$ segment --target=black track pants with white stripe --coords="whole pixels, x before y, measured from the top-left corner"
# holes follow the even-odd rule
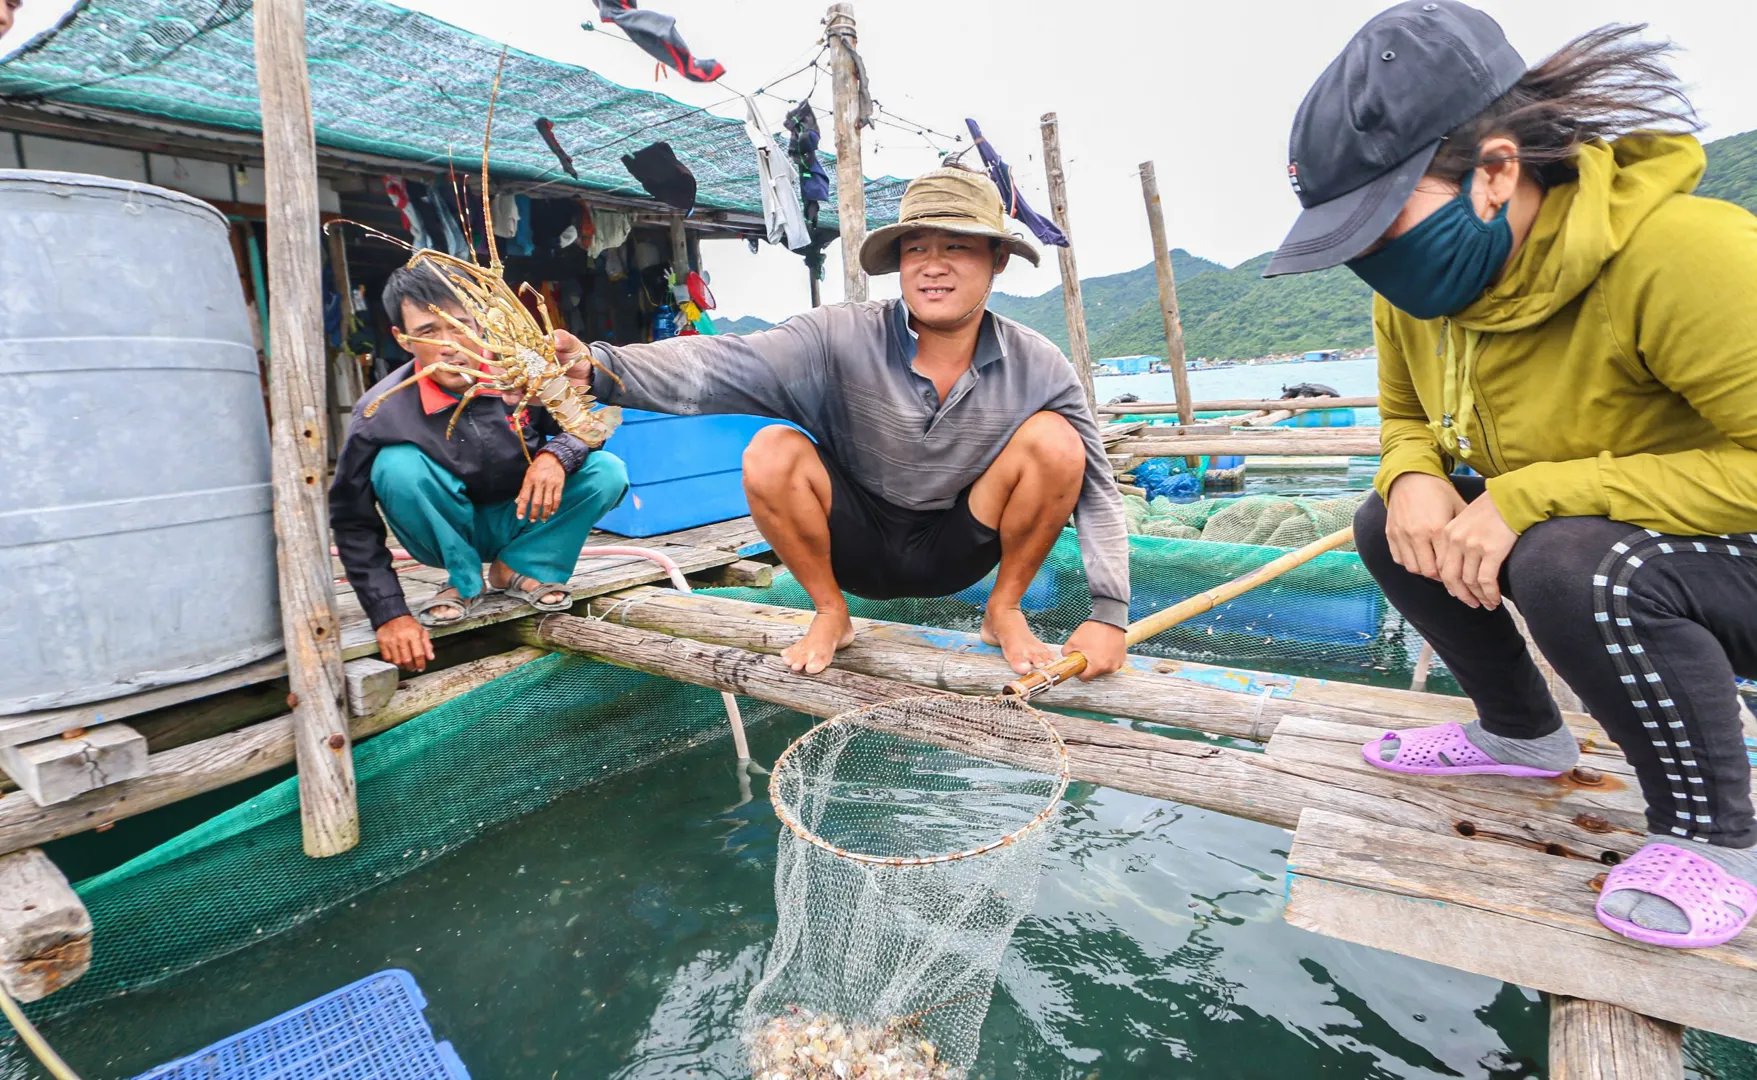
[[[1522,534],[1500,573],[1501,591],[1515,602],[1544,655],[1624,752],[1639,775],[1652,832],[1735,847],[1757,844],[1751,797],[1751,761],[1742,728],[1734,676],[1757,677],[1757,536],[1672,537],[1602,518],[1559,518],[1540,523]],[[1385,538],[1385,504],[1373,494],[1355,515],[1356,544],[1364,563],[1395,606],[1432,645],[1472,700],[1487,731],[1522,739],[1549,734],[1562,724],[1558,711],[1508,611],[1473,609],[1451,597],[1441,584],[1395,565]],[[1467,502],[1483,494],[1482,479],[1454,478]]]

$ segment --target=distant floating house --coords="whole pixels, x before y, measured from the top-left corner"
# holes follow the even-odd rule
[[[1332,349],[1330,350],[1316,350],[1304,352],[1303,362],[1320,362],[1336,360],[1341,358],[1342,350]]]
[[[1157,358],[1149,355],[1102,358],[1096,362],[1099,369],[1095,374],[1104,375],[1143,374],[1150,371]]]

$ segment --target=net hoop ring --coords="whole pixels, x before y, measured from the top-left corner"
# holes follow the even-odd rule
[[[1025,705],[1016,698],[988,698],[966,699],[959,695],[946,694],[894,699],[857,708],[820,722],[792,741],[777,759],[771,771],[769,790],[770,801],[777,816],[796,837],[839,858],[869,865],[895,868],[931,866],[959,861],[1009,846],[1047,821],[1062,799],[1071,780],[1071,766],[1066,746],[1059,733],[1042,712]],[[1022,826],[997,839],[967,850],[928,856],[878,856],[837,847],[805,827],[782,800],[779,784],[772,778],[780,776],[796,750],[826,730],[846,725],[867,713],[913,701],[955,701],[959,699],[1025,711],[1041,727],[1059,762],[1054,785],[1042,809]]]

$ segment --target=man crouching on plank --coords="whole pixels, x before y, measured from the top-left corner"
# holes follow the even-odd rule
[[[811,436],[781,425],[760,430],[743,455],[744,482],[755,524],[816,605],[805,636],[781,654],[794,670],[816,675],[855,637],[843,591],[876,600],[950,595],[974,585],[999,565],[981,629],[1020,675],[1056,659],[1057,652],[1035,636],[1020,608],[1021,597],[1073,514],[1092,595],[1092,614],[1063,647],[1087,655],[1086,678],[1114,671],[1123,663],[1129,595],[1126,520],[1101,439],[1071,364],[1047,338],[984,309],[995,278],[1015,252],[1035,265],[1039,256],[1028,241],[1007,232],[999,193],[986,176],[964,168],[940,168],[913,180],[902,199],[900,222],[869,234],[859,254],[867,274],[901,273],[902,299],[820,306],[767,331],[744,336],[690,336],[637,345],[592,344],[591,352],[621,383],[581,361],[569,373],[607,403],[676,414],[750,413],[790,421]],[[585,356],[585,346],[564,332],[556,339],[563,360]]]

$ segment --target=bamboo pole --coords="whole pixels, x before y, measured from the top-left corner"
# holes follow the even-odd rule
[[[1070,242],[1057,250],[1063,290],[1064,310],[1069,341],[1069,354],[1089,403],[1096,416],[1097,400],[1081,286],[1076,263],[1059,137],[1059,123],[1055,111],[1043,114],[1040,122],[1049,195],[1053,220]]]
[[[852,2],[831,3],[826,18],[826,39],[832,54],[833,117],[836,142],[836,189],[844,274],[844,301],[863,302],[868,298],[867,278],[860,265],[859,252],[866,233],[866,217],[859,109],[860,93],[857,57],[857,34]]]
[[[306,61],[304,0],[259,0],[254,9],[255,48],[264,144],[269,277],[276,297],[270,308],[270,394],[272,470],[283,634],[292,694],[304,851],[314,857],[336,855],[358,844],[359,828],[350,743],[344,708],[340,626],[335,611],[325,492],[327,452],[318,203],[315,146]]]
[[[1167,348],[1167,358],[1173,376],[1178,415],[1182,423],[1190,423],[1193,414],[1174,276],[1153,161],[1140,164],[1140,173],[1153,244],[1158,291]]]
[[[1296,411],[1342,408],[1372,408],[1378,405],[1377,396],[1358,396],[1354,397],[1325,397],[1278,399],[1236,399],[1196,402],[1190,407],[1197,412],[1289,410]],[[1152,415],[1179,412],[1180,406],[1176,403],[1156,403],[1143,402],[1098,406],[1098,412],[1109,415]]]

